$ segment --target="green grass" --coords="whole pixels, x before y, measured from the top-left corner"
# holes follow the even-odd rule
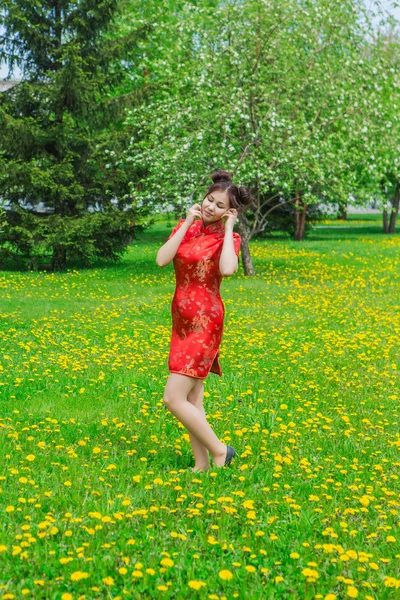
[[[383,225],[382,214],[373,213],[373,214],[366,213],[364,214],[360,213],[358,214],[348,214],[346,220],[340,220],[332,216],[316,223],[316,229],[329,227],[330,228],[336,228],[340,227],[345,229],[350,228],[356,232],[358,227],[368,227],[368,232],[373,233],[382,232]]]
[[[76,270],[56,274],[0,272],[0,394],[2,446],[0,475],[2,524],[0,548],[2,598],[46,598],[67,600],[101,598],[314,599],[353,598],[381,600],[400,597],[399,538],[399,432],[400,236],[383,236],[380,221],[370,219],[362,228],[316,229],[304,244],[281,239],[251,241],[256,277],[244,277],[242,269],[223,281],[221,291],[226,311],[224,338],[221,347],[222,378],[211,374],[207,381],[205,406],[209,421],[221,439],[235,447],[239,455],[230,468],[192,474],[193,460],[188,435],[163,405],[171,325],[170,305],[174,288],[173,267],[157,268],[154,257],[170,230],[162,221],[132,244],[124,260],[114,267]]]

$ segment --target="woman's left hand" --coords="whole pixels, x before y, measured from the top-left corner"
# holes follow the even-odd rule
[[[233,230],[234,225],[236,222],[238,218],[238,212],[235,208],[231,208],[223,214],[222,219],[226,218],[225,225],[225,229],[230,228]]]

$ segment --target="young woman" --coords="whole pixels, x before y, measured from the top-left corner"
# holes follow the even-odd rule
[[[236,454],[235,450],[221,442],[208,423],[203,405],[204,381],[209,372],[222,375],[218,357],[223,331],[224,307],[220,294],[221,279],[231,275],[237,270],[241,239],[233,229],[239,210],[251,200],[249,188],[233,185],[229,172],[219,171],[210,176],[213,182],[201,204],[195,204],[188,210],[186,219],[181,219],[173,229],[166,243],[159,249],[156,261],[161,268],[173,261],[176,279],[176,288],[172,303],[172,333],[168,363],[170,375],[164,389],[164,402],[167,407],[188,430],[195,460],[194,472],[209,470],[209,452],[216,467],[228,466]]]

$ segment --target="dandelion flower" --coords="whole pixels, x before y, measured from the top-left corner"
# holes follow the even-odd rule
[[[188,585],[191,589],[198,590],[201,588],[206,586],[206,583],[203,581],[190,580],[188,583]]]
[[[77,571],[73,573],[72,573],[70,577],[71,580],[74,581],[80,581],[81,579],[85,579],[89,577],[89,573],[85,572]]]
[[[160,564],[164,567],[170,567],[174,566],[174,561],[168,558],[165,558],[161,560]]]
[[[221,570],[219,573],[219,577],[224,580],[229,580],[233,578],[233,575],[231,571],[229,570]]]
[[[256,571],[256,568],[252,565],[246,565],[245,568],[247,572],[252,573]]]

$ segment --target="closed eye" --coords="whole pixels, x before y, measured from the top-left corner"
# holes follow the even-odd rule
[[[218,205],[219,208],[225,208],[225,205],[220,203]],[[211,196],[208,197],[210,201],[210,199],[214,200],[215,199]]]

